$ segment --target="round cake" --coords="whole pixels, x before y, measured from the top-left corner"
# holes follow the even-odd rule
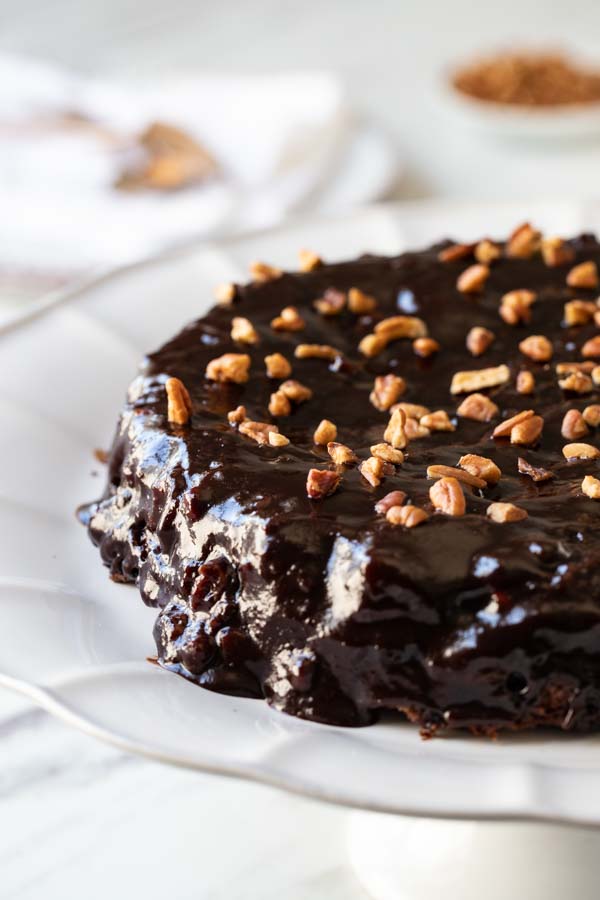
[[[504,242],[441,243],[427,250],[388,257],[366,255],[348,263],[326,264],[314,253],[301,251],[299,272],[285,273],[263,263],[253,263],[249,285],[220,285],[217,305],[146,359],[127,396],[109,458],[108,484],[102,498],[80,510],[113,580],[137,583],[145,603],[158,609],[155,634],[159,664],[217,692],[263,698],[275,708],[310,720],[348,726],[369,724],[383,711],[396,711],[419,725],[424,736],[462,727],[480,735],[540,725],[587,732],[600,727],[600,364],[600,308],[597,304],[600,245],[589,234],[570,240],[544,236],[525,223]]]

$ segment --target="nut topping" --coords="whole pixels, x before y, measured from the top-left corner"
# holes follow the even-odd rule
[[[424,426],[432,431],[455,431],[456,427],[449,418],[448,414],[442,410],[438,410],[427,414],[420,419],[420,425]]]
[[[500,257],[501,253],[500,247],[489,239],[484,239],[476,245],[474,253],[477,262],[488,265]]]
[[[388,493],[375,504],[375,511],[381,515],[385,515],[390,508],[394,506],[400,507],[406,499],[406,493],[402,491],[396,490]]]
[[[311,389],[305,386],[298,381],[294,380],[287,380],[280,385],[279,389],[290,401],[297,403],[301,403],[311,399],[313,393]]]
[[[329,345],[311,344],[298,344],[295,349],[295,357],[299,359],[313,358],[318,359],[333,360],[343,355],[341,351]]]
[[[510,440],[512,444],[524,446],[528,446],[533,444],[537,441],[541,434],[544,426],[544,419],[539,416],[535,415],[514,426],[510,434]]]
[[[503,295],[499,311],[501,317],[507,324],[514,325],[521,323],[530,323],[532,314],[531,307],[538,297],[535,292],[525,289],[517,289],[509,292]]]
[[[522,370],[517,374],[516,385],[516,389],[519,394],[526,395],[532,394],[535,389],[535,378],[532,372],[528,370]]]
[[[250,274],[253,280],[259,282],[265,282],[277,279],[283,274],[281,270],[275,267],[259,261],[255,261],[250,264]]]
[[[473,244],[452,244],[438,252],[438,261],[445,263],[458,261],[471,255],[474,249]]]
[[[276,352],[265,357],[266,373],[269,378],[279,379],[288,378],[292,371],[291,363],[280,353]]]
[[[300,315],[296,307],[290,306],[283,308],[280,315],[272,319],[270,324],[272,328],[277,331],[292,332],[303,330],[305,327],[305,321]]]
[[[499,365],[501,366],[487,368],[479,370],[465,371],[456,372],[453,377],[450,389],[451,394],[469,393],[483,389],[494,387],[507,383],[510,377],[510,371],[507,365]]]
[[[590,393],[593,389],[593,381],[590,376],[580,371],[576,371],[559,380],[559,386],[566,391],[570,391],[581,394],[585,394]]]
[[[418,404],[406,402],[400,402],[392,409],[392,413],[395,410],[396,406],[404,412],[407,418],[419,419],[428,414],[430,410],[428,407]]]
[[[223,283],[216,286],[214,293],[215,298],[220,305],[228,307],[232,304],[236,294],[236,286],[232,283]]]
[[[354,452],[350,448],[343,444],[330,441],[327,445],[327,450],[331,458],[336,465],[351,465],[358,462],[358,458]]]
[[[435,508],[442,513],[453,516],[461,516],[465,514],[466,508],[465,498],[460,483],[456,477],[442,477],[432,485],[429,491],[430,500]]]
[[[269,423],[262,423],[247,419],[239,424],[239,432],[255,441],[260,445],[269,444],[269,436],[271,432],[278,432],[278,427]]]
[[[391,415],[387,426],[384,433],[384,441],[390,444],[396,449],[404,449],[407,443],[407,439],[404,428],[406,417],[404,413],[401,409],[396,409]]]
[[[370,394],[370,401],[375,408],[381,411],[385,411],[389,410],[404,392],[406,388],[406,383],[404,379],[393,374],[376,376],[373,389]]]
[[[299,254],[299,263],[300,271],[305,272],[310,272],[322,266],[323,262],[320,256],[310,250],[304,249],[300,249]]]
[[[499,408],[490,398],[485,395],[478,393],[473,393],[464,399],[457,409],[457,415],[460,417],[482,422],[489,422],[499,414]]]
[[[583,411],[583,418],[587,425],[594,428],[600,425],[600,404],[593,404],[586,407]]]
[[[339,315],[345,307],[347,298],[344,292],[329,287],[324,293],[322,297],[314,301],[313,305],[318,312],[326,316],[332,316]]]
[[[396,526],[400,525],[408,528],[412,528],[417,526],[429,518],[425,510],[413,505],[407,505],[405,506],[393,506],[386,512],[386,518],[389,523]]]
[[[566,279],[567,285],[572,288],[593,289],[598,288],[598,270],[595,262],[591,261],[587,261],[574,266],[569,272]]]
[[[231,382],[240,384],[248,382],[249,376],[249,370],[251,363],[251,358],[248,354],[227,353],[210,361],[207,366],[205,376],[207,379],[222,383]]]
[[[581,486],[582,492],[591,499],[600,500],[600,480],[597,478],[590,475],[584,476]]]
[[[406,338],[413,339],[427,336],[427,326],[423,320],[414,316],[398,315],[383,319],[375,325],[375,334],[383,339],[388,343],[393,340]]]
[[[536,230],[528,223],[524,223],[515,229],[509,237],[506,247],[506,255],[509,257],[527,259],[531,257],[539,249],[540,243],[540,232]]]
[[[431,433],[429,429],[414,418],[412,417],[407,417],[404,427],[405,434],[407,441],[412,441],[428,437]]]
[[[592,301],[588,301],[580,299],[574,299],[565,303],[563,313],[565,325],[569,327],[586,324],[590,322],[594,316],[597,310],[596,304]]]
[[[271,394],[268,407],[269,413],[273,416],[289,416],[291,412],[291,405],[290,401],[283,391],[279,389],[275,392]]]
[[[241,317],[234,317],[232,321],[231,334],[231,339],[238,342],[250,344],[255,344],[258,342],[259,338],[258,334],[252,324],[247,318]]]
[[[486,511],[487,515],[496,523],[502,523],[519,521],[528,517],[527,511],[511,503],[501,502],[493,502],[488,507]]]
[[[488,484],[495,484],[501,479],[501,469],[489,458],[473,454],[466,454],[460,458],[458,465],[472,475],[483,480]]]
[[[413,349],[416,355],[426,359],[440,351],[440,344],[432,338],[426,337],[418,338],[413,341]]]
[[[534,482],[542,482],[555,478],[554,474],[550,471],[541,467],[536,467],[529,463],[526,459],[519,457],[518,460],[518,470],[520,474],[530,476]]]
[[[356,287],[351,287],[348,293],[348,308],[353,314],[362,315],[366,315],[374,311],[377,306],[377,302],[375,298]]]
[[[555,267],[573,262],[574,256],[574,252],[570,246],[562,238],[553,236],[543,237],[541,243],[541,251],[543,260],[548,267]]]
[[[427,469],[427,478],[455,478],[459,481],[479,489],[487,487],[487,482],[483,479],[463,470],[444,465],[430,465]]]
[[[335,492],[339,486],[340,480],[340,476],[336,472],[329,470],[320,470],[313,467],[308,474],[306,488],[309,499],[314,500],[321,500]]]
[[[581,351],[581,355],[586,358],[593,358],[600,357],[600,335],[597,335],[585,342]]]
[[[246,409],[244,405],[239,405],[236,409],[229,411],[227,415],[228,421],[231,425],[238,425],[242,422],[246,420]]]
[[[569,409],[566,413],[562,421],[561,430],[561,434],[566,440],[574,441],[589,434],[589,429],[581,412],[576,409]]]
[[[552,358],[553,352],[553,347],[551,342],[543,335],[533,335],[526,338],[519,343],[519,348],[524,355],[537,362],[547,362]]]
[[[165,388],[167,396],[167,417],[169,422],[180,425],[186,425],[192,416],[192,405],[189,393],[183,382],[179,378],[173,377],[169,377],[165,383]]]
[[[378,487],[383,476],[384,466],[384,462],[379,458],[372,456],[360,464],[359,469],[361,475],[374,487]]]
[[[593,384],[600,387],[600,366],[595,366],[592,370],[591,375]]]
[[[456,289],[462,293],[477,293],[482,290],[490,274],[490,270],[488,266],[480,263],[477,263],[464,270],[458,278],[456,284]]]
[[[337,428],[334,423],[327,419],[323,419],[316,428],[313,435],[313,440],[315,444],[322,445],[324,446],[332,442],[334,442],[337,436]]]
[[[581,372],[589,374],[592,373],[596,363],[589,361],[582,362],[558,363],[555,368],[557,375],[563,375],[575,372]]]
[[[386,339],[381,335],[370,333],[363,337],[358,346],[359,351],[365,356],[369,358],[377,356],[387,345]]]
[[[495,338],[494,332],[484,327],[478,326],[473,326],[470,330],[466,338],[466,347],[473,356],[478,357],[482,355],[489,347]]]
[[[522,411],[500,423],[495,428],[492,434],[492,438],[508,437],[511,433],[513,427],[529,418],[534,417],[534,410],[531,409]]]
[[[268,440],[270,445],[274,447],[281,447],[289,445],[290,441],[287,437],[280,433],[272,431],[270,431],[268,435]]]
[[[401,450],[395,449],[387,443],[379,443],[370,447],[371,455],[385,462],[395,465],[401,465],[404,460],[404,455]]]
[[[569,443],[562,448],[563,455],[567,460],[578,459],[593,459],[600,458],[600,450],[590,444],[584,443]]]

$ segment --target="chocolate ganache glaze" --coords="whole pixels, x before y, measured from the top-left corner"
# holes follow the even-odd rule
[[[505,243],[450,244],[388,258],[370,256],[332,266],[305,252],[302,271],[291,275],[256,263],[252,284],[221,287],[221,303],[147,358],[128,395],[110,455],[108,485],[103,497],[80,512],[114,580],[138,584],[145,603],[158,609],[155,634],[160,664],[211,690],[266,699],[275,708],[306,719],[351,726],[370,724],[381,710],[399,710],[429,736],[444,728],[467,728],[475,733],[547,725],[577,731],[600,727],[600,497],[599,464],[600,342],[596,304],[600,245],[588,234],[563,243],[522,225]]]

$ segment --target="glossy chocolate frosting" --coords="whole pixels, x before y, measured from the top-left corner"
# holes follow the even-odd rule
[[[439,253],[448,243],[390,258],[370,256],[237,287],[232,306],[217,306],[147,358],[122,410],[110,457],[106,494],[80,513],[114,580],[137,583],[145,603],[159,609],[155,630],[159,663],[204,686],[225,693],[265,698],[273,707],[304,718],[340,725],[367,725],[383,710],[401,711],[430,735],[443,728],[466,727],[477,733],[542,725],[590,731],[600,725],[600,504],[581,492],[583,476],[600,474],[597,459],[565,460],[560,426],[566,412],[600,402],[600,390],[577,395],[559,387],[555,363],[581,360],[581,345],[599,331],[593,322],[567,328],[562,308],[572,298],[595,300],[596,290],[568,288],[565,277],[575,263],[600,260],[600,245],[587,234],[569,242],[574,260],[549,267],[538,251],[529,258],[501,258],[491,263],[489,278],[480,293],[466,294],[456,289],[458,275],[475,262],[471,252],[454,261],[440,262]],[[325,448],[313,444],[313,430],[324,417],[337,424],[338,438],[363,460],[382,438],[390,413],[377,410],[369,400],[375,375],[400,374],[408,386],[400,400],[446,411],[457,427],[409,442],[403,466],[388,466],[379,486],[371,486],[355,465],[336,469]],[[465,485],[466,515],[453,517],[432,509],[427,467],[438,463],[453,467],[469,452],[493,459],[503,473],[498,483],[479,490]],[[499,415],[487,423],[455,416],[461,400],[448,390],[455,372],[501,365],[511,368],[508,383],[484,392],[499,406]],[[374,358],[364,358],[357,344],[382,319],[399,313],[422,318],[441,349],[426,359],[415,354],[411,340],[394,340]],[[275,419],[268,412],[269,397],[279,383],[266,376],[264,357],[278,351],[291,362],[294,378],[314,391],[311,400],[293,406],[291,415]],[[532,447],[519,447],[490,435],[500,420],[528,408],[544,418],[543,434]],[[378,301],[372,315],[322,315],[312,304],[332,287],[345,293],[356,286]],[[276,423],[291,442],[282,448],[260,445],[228,422],[227,413],[242,403],[250,420]],[[430,516],[415,528],[396,527],[375,511],[376,502],[395,489]],[[207,363],[227,352],[248,353],[252,359],[248,383],[218,383],[205,378]],[[530,322],[510,325],[498,315],[502,295],[520,288],[536,291]],[[179,377],[192,397],[192,418],[183,426],[168,422],[165,381]],[[307,474],[311,468],[338,470],[342,477],[336,493],[314,502],[307,497]],[[545,335],[553,344],[551,362],[535,363],[518,349],[526,335]],[[479,359],[466,350],[465,337],[474,325],[490,328],[496,339]],[[492,501],[512,502],[529,514],[522,521],[494,522],[485,512]],[[259,344],[248,346],[231,341],[232,317],[246,316],[259,334]],[[291,304],[307,323],[302,331],[275,332],[270,321]],[[293,357],[300,343],[330,344],[341,352],[334,360]],[[518,471],[518,457],[552,472],[553,478],[537,482]],[[530,396],[516,392],[516,375],[530,369],[537,383]],[[583,441],[600,446],[594,428]]]

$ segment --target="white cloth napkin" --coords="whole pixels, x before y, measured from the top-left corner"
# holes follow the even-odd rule
[[[133,260],[193,236],[205,236],[275,223],[320,191],[357,132],[338,79],[325,72],[276,75],[228,76],[205,75],[158,78],[151,84],[118,84],[102,80],[77,77],[56,66],[4,55],[0,60],[0,193],[2,200],[1,271],[80,272]],[[102,136],[101,128],[132,140],[155,120],[180,128],[208,149],[219,163],[220,175],[204,184],[171,192],[120,192],[112,186],[124,162],[119,151]],[[82,115],[98,124],[98,132],[42,127],[46,123],[66,114]],[[361,200],[373,199],[382,186],[375,180]]]

